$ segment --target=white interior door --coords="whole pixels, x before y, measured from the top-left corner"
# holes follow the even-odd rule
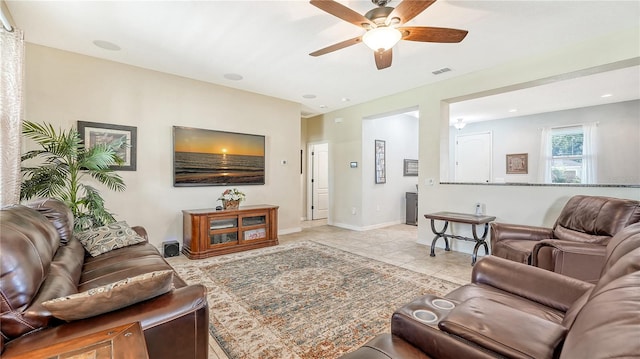
[[[491,182],[492,172],[492,135],[490,131],[485,133],[480,133],[456,136],[455,153],[455,159],[456,163],[455,170],[455,182],[463,182],[486,183]]]
[[[329,200],[329,188],[328,165],[328,143],[321,144],[313,145],[311,154],[312,160],[312,177],[311,175],[312,197],[311,218],[312,220],[328,218]]]

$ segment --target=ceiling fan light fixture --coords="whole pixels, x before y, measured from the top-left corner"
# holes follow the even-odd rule
[[[456,120],[458,121],[454,123],[454,127],[459,130],[463,129],[466,125],[466,124],[461,117]]]
[[[368,31],[363,35],[362,40],[368,47],[374,51],[379,51],[383,52],[388,50],[394,46],[400,40],[402,36],[401,32],[397,29],[392,27],[382,26]]]

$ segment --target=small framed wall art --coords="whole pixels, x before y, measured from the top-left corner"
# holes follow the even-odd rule
[[[121,165],[116,165],[110,166],[110,169],[124,171],[136,171],[137,161],[136,163],[137,133],[137,128],[132,126],[127,126],[92,122],[78,121],[77,128],[81,139],[84,143],[86,148],[90,148],[97,144],[109,144],[118,140],[123,140],[126,144],[117,151],[118,156],[125,162]]]
[[[386,146],[384,140],[375,140],[375,183],[378,184],[386,183],[386,165],[385,158]]]
[[[404,176],[418,176],[418,160],[410,159],[404,159],[403,177]]]
[[[528,153],[522,153],[520,154],[506,154],[506,174],[528,174]]]

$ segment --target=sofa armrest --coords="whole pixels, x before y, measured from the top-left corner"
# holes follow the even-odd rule
[[[462,341],[457,337],[449,334],[438,329],[438,321],[445,317],[451,309],[434,306],[434,300],[444,300],[456,305],[456,303],[433,295],[423,295],[397,309],[392,316],[391,323],[391,333],[419,349],[430,357],[441,359],[473,358],[478,359],[495,358],[495,353],[491,353],[485,349],[472,343]]]
[[[585,281],[595,283],[599,278],[605,261],[606,251],[606,246],[598,244],[560,240],[542,240],[534,246],[532,253],[532,265],[541,268]]]
[[[2,357],[8,359],[16,355],[64,341],[77,338],[103,330],[133,322],[139,322],[144,333],[150,358],[158,359],[183,358],[206,359],[208,354],[208,307],[206,299],[206,288],[201,285],[193,285],[179,288],[155,298],[126,307],[118,310],[93,317],[70,322],[42,330],[33,332],[6,343]]]
[[[552,358],[558,347],[566,335],[567,328],[555,323],[488,299],[477,297],[463,302],[450,312],[438,325],[441,330],[459,337],[495,352],[510,358]]]
[[[493,256],[486,256],[477,262],[472,271],[472,283],[488,285],[562,311],[567,311],[572,304],[589,289],[593,287],[593,284],[535,267]]]
[[[147,240],[148,242],[148,234],[145,228],[141,226],[135,226],[131,227],[139,236]]]
[[[495,359],[496,355],[477,345],[470,343],[450,334],[440,330],[436,327],[425,324],[417,320],[410,313],[398,311],[393,314],[391,324],[391,330],[392,334],[402,339],[426,354],[428,357],[442,359],[456,359],[463,358],[486,359]]]
[[[553,229],[544,227],[522,225],[493,222],[491,224],[491,240],[496,242],[505,239],[528,240],[533,241],[537,241],[545,239],[553,238]]]

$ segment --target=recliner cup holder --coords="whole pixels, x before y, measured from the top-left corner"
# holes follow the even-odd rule
[[[422,324],[437,328],[440,321],[444,318],[457,306],[458,302],[454,300],[442,298],[435,295],[428,294],[417,298],[411,302],[399,308],[396,313],[401,315],[398,318],[402,317],[413,320]]]
[[[435,307],[444,310],[450,310],[454,308],[455,304],[447,300],[438,298],[431,301],[431,304]]]
[[[424,323],[433,323],[437,321],[438,317],[434,312],[422,309],[419,309],[412,312],[413,317]]]

